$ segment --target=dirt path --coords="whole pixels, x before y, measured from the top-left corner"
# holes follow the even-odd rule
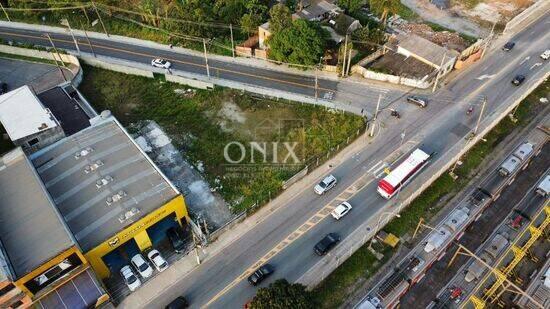
[[[461,17],[454,16],[447,11],[438,9],[436,6],[426,0],[400,0],[403,4],[411,9],[423,19],[427,21],[435,23],[458,32],[477,37],[483,37],[487,35],[489,31],[481,27],[476,23]]]

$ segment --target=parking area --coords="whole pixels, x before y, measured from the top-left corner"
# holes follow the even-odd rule
[[[180,228],[172,216],[168,216],[153,226],[147,229],[147,232],[153,245],[150,249],[141,252],[134,239],[130,240],[115,250],[103,257],[104,262],[109,268],[111,272],[111,276],[103,281],[114,303],[118,304],[131,293],[120,274],[120,269],[125,266],[130,264],[131,258],[140,252],[147,260],[147,255],[151,250],[155,249],[159,251],[161,256],[171,265],[184,256],[190,253],[193,246],[193,242],[189,226],[186,226],[182,229],[184,237],[184,248],[181,253],[176,253],[167,236],[167,230],[171,228]],[[134,267],[133,272],[138,276],[141,282],[142,289],[144,284],[161,273],[154,268],[152,277],[144,278],[138,275]],[[148,260],[149,264],[153,267],[152,263]]]
[[[51,88],[65,81],[64,80],[60,72],[55,65],[18,60],[9,59],[0,57],[0,81],[4,82],[8,84],[8,91],[24,85],[28,85],[37,93]],[[72,75],[71,71],[65,70],[64,71],[65,76],[70,79]]]

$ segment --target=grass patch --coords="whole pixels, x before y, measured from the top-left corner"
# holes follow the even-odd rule
[[[230,204],[234,212],[249,210],[254,204],[261,205],[279,193],[282,183],[309,162],[316,162],[316,158],[326,159],[326,153],[352,140],[364,125],[361,117],[345,113],[331,111],[321,107],[293,102],[258,99],[239,91],[223,88],[211,90],[197,90],[193,95],[177,93],[190,87],[160,80],[128,75],[95,68],[83,65],[84,77],[80,89],[98,111],[109,109],[128,128],[144,120],[154,120],[163,128],[191,164],[204,166],[204,175],[211,185],[216,188]],[[224,156],[225,147],[231,142],[239,142],[247,148],[242,163],[251,163],[249,142],[267,143],[267,162],[263,165],[261,153],[255,152],[255,163],[262,163],[243,170],[228,163]],[[285,164],[271,165],[272,161],[282,162],[288,153],[281,143],[279,152],[273,157],[270,144],[277,141],[296,143],[295,152],[300,162],[288,158]],[[228,148],[228,155],[236,161],[241,155],[238,146]]]
[[[403,4],[404,3],[399,2],[399,8],[397,14],[402,18],[409,21],[417,20],[419,17],[420,16],[411,9]]]
[[[542,97],[547,97],[550,92],[550,82],[546,81],[542,84],[521,103],[516,111],[515,116],[518,121],[514,123],[507,116],[485,136],[487,141],[476,144],[463,158],[463,164],[455,169],[455,173],[460,176],[455,182],[446,172],[441,176],[403,211],[400,218],[395,218],[383,229],[387,232],[402,236],[413,231],[421,217],[429,219],[440,210],[444,203],[438,203],[445,197],[449,199],[467,185],[470,180],[475,176],[475,172],[485,158],[490,155],[495,147],[508,135],[514,130],[529,123],[545,105],[538,100]],[[335,308],[342,304],[346,298],[354,292],[354,287],[358,281],[367,279],[374,274],[383,263],[377,264],[366,243],[313,290],[317,298],[324,308]],[[384,254],[384,263],[396,252],[387,247],[377,251]]]
[[[319,304],[321,308],[338,308],[345,300],[350,292],[350,287],[354,286],[358,280],[366,279],[373,275],[379,267],[385,263],[391,256],[392,250],[388,247],[383,247],[378,244],[373,244],[373,247],[379,252],[384,254],[384,258],[380,261],[369,251],[368,246],[363,246],[356,251],[351,257],[344,262],[320,284],[313,291],[315,300]]]

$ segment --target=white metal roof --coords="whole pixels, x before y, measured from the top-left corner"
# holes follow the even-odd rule
[[[544,179],[537,187],[537,188],[542,190],[547,193],[550,192],[550,175],[547,175]]]
[[[25,85],[12,91],[0,96],[0,120],[11,140],[14,141],[39,132],[58,126],[58,124],[54,117],[42,104],[29,87]]]
[[[402,182],[405,177],[417,166],[428,159],[429,155],[420,149],[416,149],[408,158],[397,167],[388,175],[383,179],[387,182],[392,186],[395,187],[401,182]]]

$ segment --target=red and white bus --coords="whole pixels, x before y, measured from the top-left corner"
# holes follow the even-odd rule
[[[431,156],[420,149],[417,149],[411,153],[408,158],[404,161],[380,181],[377,190],[384,198],[389,199],[395,195],[399,191],[401,187],[407,184],[426,164]]]

